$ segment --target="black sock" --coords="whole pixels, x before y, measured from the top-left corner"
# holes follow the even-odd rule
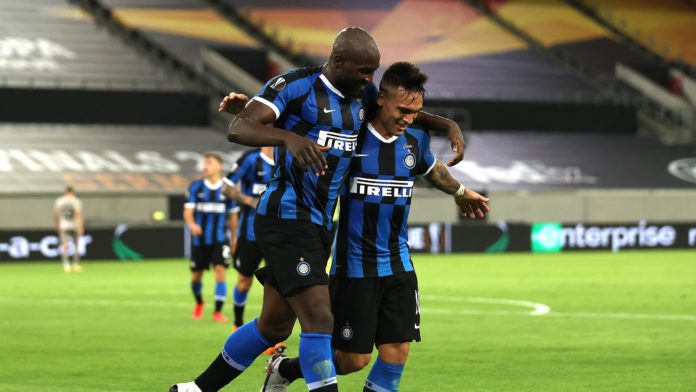
[[[226,363],[221,354],[219,354],[206,370],[197,378],[194,380],[203,392],[216,392],[225,386],[242,373],[242,372],[232,367]]]
[[[217,300],[215,302],[215,311],[216,313],[221,311],[225,301]]]
[[[202,295],[198,294],[200,295],[195,295],[195,299],[197,304],[203,304],[203,300]]]
[[[239,327],[243,325],[244,324],[243,319],[243,315],[245,306],[243,304],[242,306],[238,305],[234,305],[234,325]]]
[[[304,377],[301,370],[299,358],[289,358],[280,362],[278,369],[279,374],[283,377],[287,379],[291,382],[295,380]]]

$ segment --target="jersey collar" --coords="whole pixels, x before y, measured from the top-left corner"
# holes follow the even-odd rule
[[[215,183],[214,184],[210,182],[206,179],[204,179],[204,183],[209,189],[216,190],[223,186],[224,183],[222,179]]]
[[[267,156],[262,152],[259,152],[259,156],[267,163],[272,166],[276,165],[275,164],[273,158],[271,158]]]
[[[392,136],[388,139],[386,139],[380,134],[378,132],[372,125],[373,124],[369,123],[367,125],[368,130],[379,140],[384,143],[392,143],[400,137],[395,135],[393,136]]]
[[[319,78],[322,80],[322,81],[327,87],[341,98],[345,98],[343,94],[336,88],[332,85],[328,79],[324,74],[320,74]]]

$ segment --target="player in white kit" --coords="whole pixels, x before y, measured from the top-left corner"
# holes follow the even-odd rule
[[[76,197],[74,190],[71,186],[68,186],[64,195],[56,199],[54,206],[53,216],[55,225],[61,241],[61,250],[63,266],[65,272],[81,272],[79,249],[79,239],[84,233],[82,206],[80,199]],[[72,268],[69,261],[69,239],[71,239],[74,247]]]

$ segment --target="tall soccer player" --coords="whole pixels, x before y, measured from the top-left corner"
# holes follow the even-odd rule
[[[232,234],[236,236],[237,241],[233,255],[233,266],[238,272],[236,285],[234,289],[234,325],[236,330],[244,324],[243,317],[248,294],[253,282],[253,274],[259,266],[263,256],[255,238],[254,227],[255,208],[251,205],[242,204],[240,208],[238,230]],[[241,194],[257,199],[265,190],[270,180],[275,167],[273,147],[264,147],[248,151],[238,160],[234,168],[224,180],[227,186],[232,187],[240,186]]]
[[[68,186],[63,195],[55,200],[53,211],[53,218],[55,226],[61,242],[61,254],[64,271],[67,273],[74,272],[81,272],[79,249],[79,241],[84,233],[84,225],[81,200],[77,197],[73,188]],[[70,242],[72,240],[73,250],[73,261],[72,267],[69,260]]]
[[[361,135],[353,162],[341,195],[339,220],[330,287],[334,324],[332,344],[335,350],[334,361],[338,375],[362,370],[370,361],[374,345],[380,352],[364,385],[364,392],[397,392],[411,341],[420,341],[420,314],[417,279],[407,243],[407,225],[413,186],[417,176],[423,176],[435,187],[453,196],[462,213],[470,217],[483,217],[488,210],[487,199],[463,186],[449,174],[444,164],[434,158],[430,151],[430,138],[427,132],[409,127],[422,107],[427,77],[414,64],[399,62],[389,67],[383,76],[378,97],[376,118],[366,125],[366,132]],[[298,359],[276,353],[269,363],[266,380],[261,391],[283,392],[294,379],[303,377]]]
[[[264,297],[260,318],[245,324],[228,338],[221,352],[204,372],[192,382],[177,384],[169,389],[174,392],[217,391],[241,374],[266,348],[284,340],[291,334],[295,321],[299,320],[302,330],[300,336],[299,361],[309,391],[338,391],[336,374],[332,359],[331,340],[333,325],[326,270],[331,244],[332,215],[336,205],[339,189],[347,173],[366,110],[376,100],[376,89],[371,82],[380,58],[377,44],[367,32],[358,28],[349,28],[341,31],[336,38],[329,61],[322,67],[295,70],[270,80],[259,94],[244,108],[230,125],[227,136],[230,141],[251,146],[277,146],[275,153],[276,169],[269,185],[260,199],[255,218],[255,235],[267,265],[255,273],[264,286]],[[454,122],[435,116],[423,114],[417,118],[421,124],[447,133],[457,154],[452,164],[462,159],[464,147],[461,132]]]
[[[187,200],[184,206],[184,220],[191,236],[191,287],[196,303],[192,317],[196,319],[201,319],[204,303],[202,293],[202,281],[203,271],[210,268],[211,263],[214,267],[216,284],[215,289],[215,308],[213,316],[213,320],[217,322],[225,322],[229,319],[221,313],[227,294],[226,271],[229,266],[228,247],[230,243],[227,234],[227,228],[232,233],[236,231],[238,209],[233,201],[225,197],[222,192],[223,184],[222,173],[223,161],[220,155],[213,153],[205,153],[204,158],[203,172],[204,178],[193,181],[188,188]]]

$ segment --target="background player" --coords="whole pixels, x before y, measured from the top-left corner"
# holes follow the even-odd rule
[[[67,186],[64,194],[55,200],[53,212],[53,218],[55,226],[61,242],[61,254],[64,272],[81,272],[79,249],[79,241],[84,233],[84,229],[81,200],[76,197],[74,190],[71,186]],[[72,240],[73,248],[73,260],[72,269],[69,260],[70,239]]]
[[[365,383],[364,391],[397,391],[411,341],[420,341],[420,314],[417,279],[407,244],[407,225],[413,185],[417,176],[423,176],[437,188],[453,196],[462,213],[470,217],[484,217],[484,211],[488,211],[487,198],[465,188],[449,174],[444,164],[434,158],[430,151],[430,138],[427,132],[408,127],[422,108],[427,76],[411,63],[395,63],[384,72],[377,101],[377,115],[359,139],[355,157],[341,195],[339,226],[334,251],[334,263],[332,267],[331,296],[334,319],[333,346],[336,350],[334,359],[338,375],[361,370],[369,363],[374,344],[380,353]],[[289,359],[277,353],[269,363],[267,376],[262,391],[284,392],[289,383],[303,375],[297,358]]]
[[[262,351],[273,344],[285,340],[291,333],[295,320],[299,319],[302,330],[300,337],[300,363],[309,390],[336,391],[337,387],[330,343],[333,324],[325,268],[331,244],[331,221],[338,194],[351,160],[359,130],[366,115],[364,104],[374,103],[375,93],[372,77],[379,64],[379,51],[372,37],[361,28],[349,28],[340,32],[335,41],[329,62],[321,67],[293,71],[270,80],[264,88],[230,125],[228,140],[250,146],[278,146],[276,173],[259,203],[255,220],[256,237],[268,265],[256,273],[264,283],[264,299],[260,319],[244,325],[229,337],[218,357],[195,381],[172,386],[171,391],[217,391],[244,371]],[[461,159],[464,147],[461,131],[454,123],[436,116],[424,116],[418,120],[440,131],[446,131],[457,151],[453,165]],[[271,122],[285,129],[267,127]]]
[[[237,221],[236,213],[238,209],[233,201],[225,197],[222,192],[223,185],[222,172],[223,161],[219,154],[213,153],[205,153],[204,158],[203,172],[204,178],[194,181],[189,185],[183,216],[191,235],[191,286],[196,302],[192,318],[201,319],[204,304],[202,296],[202,279],[203,271],[209,269],[211,262],[214,266],[216,283],[215,292],[215,308],[213,320],[217,322],[225,322],[229,319],[222,315],[222,308],[227,296],[226,270],[229,266],[229,248],[230,240],[227,235],[228,226],[231,234],[236,231]]]
[[[254,205],[240,204],[238,231],[234,234],[237,242],[233,246],[233,267],[238,271],[237,282],[234,291],[234,323],[235,329],[244,325],[243,316],[249,290],[253,282],[253,273],[258,267],[263,257],[255,238],[254,231],[254,223],[255,209]],[[264,147],[248,151],[239,159],[235,167],[224,180],[227,187],[240,186],[242,194],[257,199],[265,190],[267,185],[271,178],[275,166],[274,159],[274,147]]]

